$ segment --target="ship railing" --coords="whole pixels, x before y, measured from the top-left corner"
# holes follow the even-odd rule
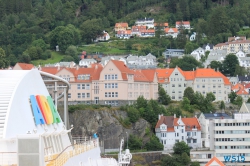
[[[0,152],[0,166],[10,165],[12,166],[16,166],[17,164],[17,152]]]
[[[52,157],[45,156],[45,162],[47,166],[62,166],[71,158],[75,156],[90,150],[99,146],[98,141],[99,143],[99,139],[97,138],[93,139],[92,137],[91,139],[84,141],[80,143],[75,143],[65,148],[62,152],[57,155],[52,155],[54,156],[53,159],[48,159]]]

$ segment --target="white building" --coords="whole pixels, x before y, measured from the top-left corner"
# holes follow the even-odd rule
[[[159,115],[159,118],[155,128],[156,135],[164,146],[164,150],[172,150],[175,143],[183,141],[193,148],[200,148],[201,146],[201,127],[197,118],[196,117],[192,118],[181,118],[183,117],[176,118],[174,114],[174,116],[167,116]]]
[[[191,53],[192,57],[193,55],[198,62],[199,60],[200,62],[201,56],[205,56],[205,50],[202,48],[200,47],[198,48]]]
[[[127,64],[128,67],[131,68],[142,68],[140,69],[149,68],[157,68],[157,64],[158,64],[155,56],[150,53],[148,55],[144,56],[136,56],[130,55],[126,58]]]
[[[138,19],[135,23],[136,26],[147,26],[148,29],[153,28],[154,28],[154,19],[152,18],[146,18],[145,16],[145,19]]]
[[[176,21],[176,28],[179,29],[182,27],[185,29],[191,29],[190,22],[188,21]]]
[[[79,61],[79,66],[83,66],[90,67],[92,63],[93,64],[97,63],[98,62],[94,59],[81,59],[83,60]]]
[[[204,151],[199,151],[191,150],[190,155],[192,161],[207,162],[213,157],[215,156],[221,161],[225,163],[225,160],[227,160],[226,165],[228,166],[232,166],[236,164],[235,162],[230,162],[233,160],[232,156],[236,156],[237,165],[250,165],[250,113],[242,114],[239,113],[234,115],[234,119],[213,119],[209,120],[209,133],[210,137],[209,142],[210,150]],[[204,155],[198,155],[202,153]]]
[[[210,147],[209,142],[210,138],[209,131],[209,121],[213,119],[232,119],[232,117],[224,113],[213,113],[215,114],[209,113],[201,113],[201,114],[198,119],[200,123],[201,127],[201,135],[202,143],[202,147]]]

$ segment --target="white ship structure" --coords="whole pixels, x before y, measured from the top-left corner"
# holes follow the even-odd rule
[[[69,83],[59,77],[33,69],[31,70],[1,70],[0,73],[0,166],[126,166],[129,164],[132,156],[127,148],[124,153],[122,152],[123,138],[121,141],[120,151],[118,155],[118,162],[113,158],[101,158],[101,153],[98,138],[86,137],[75,139],[70,136],[73,126],[69,127],[67,123],[67,92],[69,87]],[[52,99],[41,76],[52,78],[51,80],[55,85],[55,99]],[[57,110],[57,100],[64,97],[64,123]],[[63,82],[65,86],[63,94],[57,96],[57,82]]]

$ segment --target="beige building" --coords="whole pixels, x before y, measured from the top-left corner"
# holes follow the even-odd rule
[[[172,100],[174,100],[178,101],[182,100],[186,87],[192,87],[192,88],[195,92],[199,92],[204,95],[205,95],[210,92],[211,92],[215,95],[216,99],[215,101],[220,101],[222,100],[227,102],[228,100],[228,95],[231,91],[231,85],[228,79],[223,74],[218,71],[213,70],[215,69],[205,68],[206,69],[197,68],[196,70],[190,71],[183,71],[178,67],[174,68],[166,69],[158,69],[156,70],[158,79],[158,81],[163,87],[167,93],[168,93]]]
[[[229,37],[228,40],[229,41],[224,43],[220,43],[216,45],[215,45],[213,49],[216,50],[226,50],[227,52],[227,54],[234,53],[234,54],[240,51],[242,51],[246,53],[248,53],[250,50],[250,40],[247,40],[246,37]]]
[[[99,64],[94,64],[89,68],[65,68],[45,67],[40,70],[50,73],[58,76],[70,82],[71,86],[68,93],[68,99],[71,104],[75,103],[98,104],[105,104],[112,105],[116,106],[126,104],[131,104],[140,96],[144,96],[147,100],[152,99],[156,100],[158,97],[158,87],[157,78],[155,70],[132,70],[127,67],[122,61],[111,60],[104,68]],[[48,84],[48,90],[49,88],[52,96],[54,88],[52,84]],[[62,88],[59,89],[59,94],[62,93]]]

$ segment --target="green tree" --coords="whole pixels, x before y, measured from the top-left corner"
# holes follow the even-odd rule
[[[179,156],[175,156],[165,155],[161,160],[161,166],[182,166],[182,164],[178,162],[178,161],[180,157]]]
[[[69,62],[74,61],[74,58],[71,56],[67,55],[63,57],[62,62]]]
[[[181,155],[182,153],[186,153],[188,156],[190,153],[190,147],[183,141],[175,143],[174,148],[173,146],[174,154],[178,154]]]
[[[248,98],[247,103],[250,103],[250,98]]]
[[[239,62],[237,56],[234,54],[228,54],[222,64],[223,67],[222,72],[224,75],[233,76],[234,76],[237,65],[239,65]]]
[[[183,109],[189,111],[189,112],[193,112],[192,105],[191,107],[190,102],[188,98],[186,97],[184,97],[181,103]]]
[[[6,57],[5,52],[1,47],[0,50],[0,69],[5,68],[7,68],[9,65],[9,61]]]
[[[145,144],[146,149],[149,151],[159,151],[163,150],[164,146],[160,143],[158,136],[157,138],[154,134],[150,137],[150,141]]]
[[[143,148],[142,147],[142,139],[137,136],[133,135],[129,135],[128,144],[128,146],[130,150],[135,150]]]
[[[219,69],[217,70],[222,71],[222,63],[218,61],[211,61],[210,63],[210,67],[216,70]]]
[[[229,95],[228,93],[228,98],[229,98],[231,103],[234,103],[235,99],[236,99],[237,95],[233,90]]]
[[[168,105],[169,104],[171,100],[170,96],[169,96],[161,85],[159,85],[158,88],[158,101],[163,104],[166,105]]]
[[[140,117],[140,113],[137,109],[133,107],[129,107],[127,110],[127,112],[129,119],[131,123],[135,123],[137,120],[138,122],[138,120]]]
[[[187,42],[185,46],[185,53],[188,54],[189,54],[194,50],[198,48],[198,45],[192,42]]]
[[[139,96],[136,101],[135,106],[137,109],[144,108],[148,107],[147,106],[147,101],[143,96]]]
[[[200,166],[200,163],[196,161],[195,162],[191,162],[190,166]]]
[[[186,152],[183,152],[181,155],[181,160],[183,165],[189,165],[190,161],[190,158]]]
[[[193,89],[191,87],[187,87],[184,91],[184,96],[183,97],[188,99],[190,102],[190,104],[196,104],[194,102],[195,98],[195,94]]]
[[[47,49],[47,46],[44,40],[42,39],[37,39],[39,40],[35,40],[32,42],[32,46],[39,47],[44,51]]]
[[[221,101],[220,104],[219,108],[222,110],[226,109],[225,108],[225,104],[224,101]]]
[[[241,106],[243,102],[243,98],[241,96],[237,96],[234,102],[232,103],[238,106],[238,107],[242,107]]]
[[[68,47],[65,52],[66,55],[69,55],[73,57],[77,56],[78,51],[77,50],[76,46],[72,46],[72,45]]]
[[[195,67],[197,67],[201,68],[202,66],[201,62],[197,61],[194,57],[190,56],[184,56],[181,58],[173,61],[171,60],[170,64],[170,68],[173,68],[177,66],[181,68],[182,70],[187,71],[191,71],[195,69],[197,68]]]

